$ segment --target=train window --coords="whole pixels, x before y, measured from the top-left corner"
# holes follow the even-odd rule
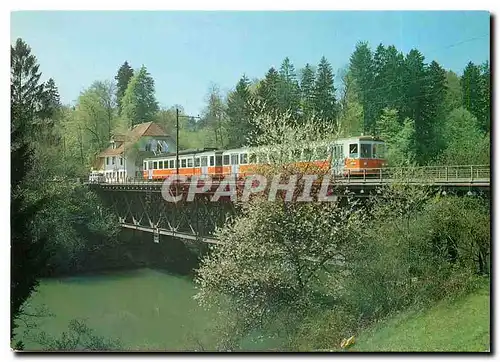
[[[200,159],[199,157],[195,157],[194,160],[194,167],[200,167]]]
[[[114,165],[116,161],[116,157],[114,155],[112,158],[112,165]]]
[[[372,144],[366,143],[362,143],[361,146],[361,158],[371,158],[372,154],[371,150],[372,146]]]
[[[159,167],[159,169],[163,169],[163,161],[159,161],[158,169]]]
[[[143,164],[144,171],[145,170],[149,169],[147,168],[147,164],[146,160]]]
[[[154,161],[153,164],[153,169],[157,169],[158,166],[157,161]]]
[[[171,169],[175,168],[175,160],[169,160],[169,168]]]
[[[231,165],[237,165],[239,163],[238,154],[231,154]]]
[[[148,163],[148,169],[153,169],[153,163],[154,162],[150,161]]]
[[[123,166],[123,157],[120,157],[120,166]]]
[[[186,159],[182,159],[181,162],[181,167],[184,168],[186,167]]]
[[[214,166],[215,162],[214,163],[214,159],[215,161],[214,156],[210,156],[210,166]]]
[[[206,167],[208,164],[208,157],[206,156],[202,156],[201,159],[201,165],[202,167]]]
[[[222,155],[216,155],[215,160],[216,162],[216,166],[222,166]]]
[[[249,163],[252,164],[256,164],[257,162],[257,158],[256,154],[252,153],[250,153],[249,159]]]
[[[188,158],[187,161],[187,167],[193,167],[193,160],[192,158]]]
[[[240,164],[247,164],[248,162],[248,157],[247,153],[241,153],[240,156]]]
[[[229,155],[224,155],[223,158],[223,165],[229,165],[230,163],[230,159]]]
[[[358,158],[358,144],[349,144],[349,157],[352,158]]]
[[[109,163],[110,159],[109,157],[106,157],[106,165],[109,165],[110,161]]]

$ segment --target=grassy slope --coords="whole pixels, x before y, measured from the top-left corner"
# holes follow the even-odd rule
[[[480,351],[489,350],[490,336],[490,299],[489,288],[482,288],[476,292],[456,301],[443,300],[428,311],[402,313],[393,318],[378,324],[360,334],[356,339],[356,344],[352,346],[351,351]]]

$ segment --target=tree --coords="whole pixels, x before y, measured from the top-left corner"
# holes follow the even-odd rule
[[[316,80],[314,90],[314,95],[315,113],[320,120],[327,123],[336,123],[337,107],[335,95],[336,90],[334,86],[333,73],[331,66],[323,55],[318,66]]]
[[[363,107],[364,122],[363,123],[363,129],[366,134],[374,131],[376,118],[374,113],[373,96],[374,93],[373,86],[374,73],[372,53],[367,42],[361,42],[356,45],[355,50],[350,58],[349,69],[355,82],[361,103]]]
[[[300,91],[294,66],[293,65],[287,56],[282,63],[279,71],[278,92],[278,101],[280,112],[283,114],[287,112],[291,114],[293,119],[297,119],[300,106]]]
[[[462,102],[463,106],[477,118],[480,114],[481,90],[480,92],[481,82],[481,72],[480,67],[475,65],[470,61],[465,68],[462,76],[460,81],[462,89]]]
[[[15,47],[11,47],[11,211],[11,340],[14,336],[14,330],[16,326],[16,319],[22,312],[23,305],[38,284],[38,279],[43,272],[47,255],[44,248],[46,239],[34,237],[31,223],[34,217],[43,204],[44,200],[35,200],[27,198],[25,192],[26,184],[30,170],[33,166],[33,146],[30,139],[30,134],[34,121],[45,111],[42,107],[43,100],[47,96],[44,91],[43,83],[39,82],[41,75],[36,57],[32,54],[29,46],[21,39],[17,39]]]
[[[437,156],[443,146],[443,141],[440,136],[445,114],[444,108],[446,93],[446,72],[436,61],[432,61],[427,68],[425,73],[424,100],[422,116],[419,126],[416,130],[417,135],[419,163],[424,164]]]
[[[216,84],[211,84],[207,97],[206,96],[207,105],[204,111],[203,119],[202,122],[211,128],[215,139],[214,147],[225,147],[227,140],[226,131],[227,133],[227,121],[226,106],[219,88]]]
[[[146,67],[143,65],[137,73],[131,79],[122,100],[122,116],[128,121],[130,126],[150,121],[154,119],[156,113],[159,109],[158,103],[155,97],[155,91],[154,80],[147,71]]]
[[[268,113],[279,113],[279,102],[278,95],[279,79],[279,75],[275,68],[271,67],[266,74],[264,79],[259,83],[257,90],[257,98],[263,105],[263,110]]]
[[[446,71],[446,91],[444,105],[444,110],[445,114],[449,113],[453,110],[462,106],[462,93],[459,76],[452,71]]]
[[[398,110],[385,108],[377,124],[377,133],[386,143],[386,157],[390,166],[408,166],[413,164],[416,158],[415,131],[415,125],[413,121],[408,118],[404,120],[402,126],[399,120]]]
[[[341,76],[342,84],[342,90],[339,109],[339,125],[341,130],[341,134],[346,137],[358,136],[363,133],[363,108],[360,102],[358,94],[356,91],[357,88],[352,75],[349,71],[345,71]]]
[[[300,84],[301,96],[301,103],[302,115],[303,119],[310,119],[313,115],[314,111],[315,83],[315,71],[313,67],[308,63],[307,63],[301,72]]]
[[[443,136],[445,144],[445,148],[440,157],[441,163],[452,165],[481,164],[489,164],[490,139],[489,134],[485,135],[482,133],[478,120],[468,111],[464,108],[454,109],[446,118],[443,132]]]
[[[115,78],[117,82],[116,91],[116,100],[118,107],[118,112],[121,113],[122,107],[122,99],[125,94],[127,88],[131,78],[133,77],[134,73],[133,69],[130,66],[126,60],[119,69]]]
[[[491,128],[491,122],[490,118],[491,116],[491,86],[490,69],[489,62],[485,62],[485,63],[481,65],[480,88],[479,112],[478,116],[477,116],[480,123],[481,129],[485,132],[490,132]]]
[[[249,88],[250,83],[248,78],[244,75],[237,83],[235,90],[228,95],[227,106],[227,114],[229,119],[228,126],[228,147],[235,148],[243,146],[246,143],[248,136],[252,130],[252,125],[251,121],[252,113],[251,103],[252,97]]]

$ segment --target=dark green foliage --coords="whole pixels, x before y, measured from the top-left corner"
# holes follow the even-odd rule
[[[301,99],[302,117],[305,119],[310,119],[314,113],[315,85],[315,71],[310,64],[306,64],[301,73],[300,83]]]
[[[259,84],[257,91],[257,95],[267,113],[278,113],[279,111],[278,86],[279,88],[279,75],[275,68],[271,67],[268,71],[263,80]]]
[[[277,92],[278,90],[278,101],[279,109],[282,114],[289,112],[293,120],[298,118],[300,103],[300,91],[295,69],[289,58],[286,56],[281,66],[279,72],[279,78]]]
[[[372,53],[367,42],[361,42],[356,45],[356,48],[350,58],[349,70],[352,74],[355,80],[359,94],[360,103],[362,104],[364,113],[363,129],[365,134],[374,132],[375,126],[374,97],[374,69]]]
[[[119,69],[115,78],[117,82],[116,94],[116,98],[118,106],[119,113],[121,113],[122,107],[122,100],[131,78],[133,77],[134,73],[133,69],[130,66],[126,60]]]
[[[124,95],[121,101],[122,112],[122,116],[126,118],[130,127],[134,125],[146,122],[153,121],[156,114],[159,110],[159,106],[155,96],[155,89],[154,80],[148,72],[145,66],[143,65],[138,72],[130,80]]]
[[[43,237],[38,238],[34,237],[32,226],[33,219],[43,204],[44,200],[30,200],[25,194],[27,177],[33,165],[33,148],[30,137],[31,128],[38,116],[44,112],[41,106],[45,95],[40,79],[39,67],[35,56],[31,54],[31,49],[19,38],[14,49],[11,46],[11,211],[11,338],[14,337],[15,320],[21,311],[23,304],[38,284],[38,279],[44,270],[46,257],[44,246],[46,241]]]
[[[320,120],[325,123],[333,123],[336,121],[337,111],[337,107],[335,94],[336,90],[334,86],[333,73],[331,66],[324,56],[322,57],[318,66],[314,91],[314,105],[315,113]]]
[[[237,148],[242,146],[246,143],[246,139],[252,130],[252,125],[251,121],[252,113],[251,103],[252,97],[249,88],[250,83],[248,78],[244,75],[238,82],[234,91],[229,94],[227,102],[227,114],[229,119],[228,132],[228,147],[233,148]]]

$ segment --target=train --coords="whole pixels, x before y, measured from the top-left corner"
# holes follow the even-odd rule
[[[345,138],[327,142],[317,142],[301,147],[297,146],[286,151],[271,147],[246,147],[235,149],[222,150],[213,148],[183,150],[178,152],[179,165],[178,170],[176,164],[177,156],[175,152],[144,158],[143,163],[143,178],[151,180],[161,180],[178,173],[189,178],[195,175],[208,175],[214,178],[221,178],[230,174],[242,178],[256,172],[256,166],[269,164],[277,161],[284,163],[297,165],[303,169],[312,168],[318,168],[325,172],[329,171],[336,176],[347,177],[378,175],[380,169],[387,166],[385,154],[386,150],[386,143],[381,139],[374,136],[359,136],[357,137]]]

